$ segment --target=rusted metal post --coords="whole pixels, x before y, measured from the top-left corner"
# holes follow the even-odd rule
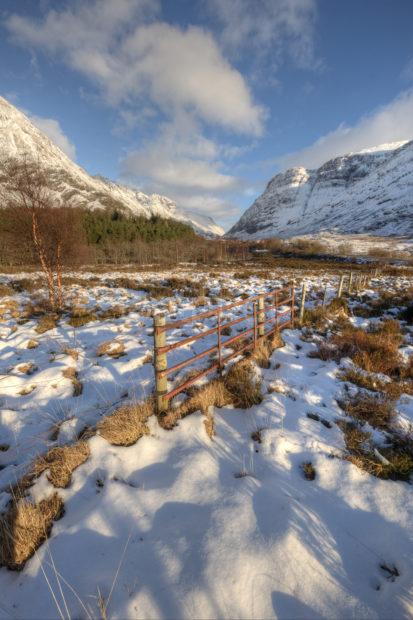
[[[341,275],[340,278],[338,290],[337,295],[338,298],[341,298],[343,290],[344,281],[345,277],[345,275]]]
[[[278,291],[276,290],[274,294],[274,298],[275,308],[274,310],[275,314],[275,329],[277,333],[279,327],[278,322]]]
[[[303,324],[305,308],[305,304],[307,289],[307,283],[303,281],[301,296],[299,312],[299,324],[301,325]]]
[[[265,299],[264,294],[260,293],[258,299],[258,314],[257,318],[258,326],[258,337],[260,337],[264,336],[265,328]]]
[[[221,312],[218,312],[217,323],[217,328],[218,350],[218,358],[219,370],[219,374],[222,375],[222,347],[221,326]]]
[[[257,305],[255,301],[253,303],[253,345],[254,349],[256,348],[257,338]]]
[[[167,369],[167,353],[159,350],[166,346],[166,331],[163,329],[166,323],[165,316],[157,313],[154,317],[154,359],[156,407],[158,413],[162,413],[168,409],[168,399],[164,397],[167,393],[167,375],[160,375],[160,372]]]

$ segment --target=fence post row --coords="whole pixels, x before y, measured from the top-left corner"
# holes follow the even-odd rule
[[[167,411],[170,399],[180,391],[190,382],[191,384],[200,377],[196,376],[192,378],[168,393],[168,374],[173,370],[180,369],[190,363],[191,359],[177,364],[168,371],[167,356],[167,351],[182,345],[176,343],[166,346],[166,334],[173,324],[166,323],[166,317],[162,314],[155,314],[153,318],[154,330],[154,361],[156,406],[159,413]],[[274,293],[266,295],[262,293],[252,298],[253,304],[253,328],[246,331],[253,335],[253,342],[244,346],[242,350],[251,346],[256,347],[258,340],[266,335],[265,326],[270,319],[266,319],[266,313],[265,298],[271,295],[274,299],[274,325],[270,333],[282,329],[284,324],[280,325],[278,308],[280,303],[279,291],[275,289]],[[218,360],[209,368],[199,373],[201,377],[213,369],[218,369],[221,374],[227,359],[222,356],[222,314],[220,310],[205,313],[199,316],[217,316],[217,326],[207,331],[208,336],[216,331],[218,340],[216,346],[196,355],[194,359],[199,359],[212,352],[218,350]],[[359,291],[364,285],[368,284],[371,276],[359,276],[354,279],[354,273],[350,272],[348,287],[349,294],[354,286],[355,290]],[[304,320],[306,298],[308,291],[308,283],[303,281],[299,309],[299,324],[302,325]],[[293,282],[290,289],[291,293],[290,321],[286,321],[293,327],[295,322],[295,283]],[[340,275],[337,297],[341,297],[344,289],[345,275]],[[203,333],[184,340],[184,343],[203,337]],[[323,306],[327,299],[327,285],[324,290]],[[243,336],[241,335],[230,338],[230,343]],[[227,307],[229,308],[240,305],[240,301]],[[187,323],[189,319],[185,319],[177,324]],[[249,299],[241,303],[250,303]]]
[[[160,371],[167,370],[167,356],[166,352],[160,352],[160,349],[166,345],[166,332],[163,328],[165,328],[166,320],[164,315],[156,314],[158,315],[154,315],[154,357],[155,379],[155,388],[157,411],[160,413],[166,411],[168,407],[168,401],[165,396],[167,393],[167,375],[160,375]]]

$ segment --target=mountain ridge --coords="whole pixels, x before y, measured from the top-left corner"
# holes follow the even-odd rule
[[[264,191],[244,213],[236,224],[227,232],[225,236],[243,239],[259,239],[274,236],[286,238],[302,235],[325,233],[351,234],[366,233],[381,236],[413,236],[413,140],[375,146],[331,159],[315,170],[296,166],[274,176],[268,183]]]
[[[63,202],[75,206],[82,206],[93,209],[106,207],[119,209],[137,216],[151,217],[155,216],[167,219],[172,219],[186,223],[192,226],[196,232],[204,236],[220,236],[224,233],[223,229],[207,216],[179,208],[173,200],[158,194],[146,194],[136,189],[97,175],[93,176],[73,161],[23,113],[4,98],[0,96],[0,158],[17,158],[26,156],[38,159],[40,163],[48,172],[53,191],[57,193]]]

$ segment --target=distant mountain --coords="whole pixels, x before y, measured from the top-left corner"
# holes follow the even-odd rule
[[[17,158],[34,157],[48,172],[52,187],[65,203],[75,206],[82,206],[92,209],[109,207],[125,211],[135,215],[149,218],[153,216],[181,221],[191,225],[195,231],[204,236],[219,236],[225,232],[211,218],[178,208],[175,202],[167,197],[156,194],[147,195],[130,187],[99,177],[93,177],[72,161],[20,111],[0,96],[0,160],[11,157]]]
[[[295,236],[325,233],[350,234],[364,233],[379,236],[404,236],[413,237],[413,140],[383,145],[332,159],[314,170],[298,167],[290,169],[273,177],[262,194],[225,236],[243,239],[257,239],[273,237],[287,238]]]

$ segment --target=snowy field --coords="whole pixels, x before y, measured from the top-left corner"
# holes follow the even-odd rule
[[[300,329],[283,330],[284,345],[272,352],[269,368],[257,368],[261,383],[262,403],[244,410],[228,406],[214,411],[215,435],[212,440],[205,431],[204,417],[199,411],[183,419],[171,430],[163,430],[154,415],[148,419],[150,433],[130,447],[114,446],[97,433],[89,438],[90,457],[72,473],[70,486],[57,490],[64,503],[64,516],[54,523],[50,536],[19,572],[0,567],[0,618],[8,618],[306,618],[411,618],[413,613],[413,497],[410,482],[378,479],[344,458],[346,447],[344,434],[335,421],[347,417],[337,402],[350,387],[337,376],[352,362],[309,357],[326,336],[311,329],[304,340]],[[93,286],[74,284],[68,287],[68,301],[93,319],[76,328],[67,313],[54,328],[38,334],[39,316],[21,320],[26,306],[37,295],[23,291],[0,299],[0,511],[6,511],[11,498],[9,490],[24,476],[33,460],[53,447],[74,443],[83,432],[124,403],[141,401],[153,393],[152,312],[163,311],[176,320],[229,302],[234,297],[286,286],[292,276],[238,278],[235,272],[198,275],[185,273],[114,273],[99,276],[101,282]],[[172,277],[202,279],[207,296],[187,297],[182,290],[157,300],[138,285],[163,286]],[[375,299],[379,287],[398,294],[413,284],[407,277],[374,278],[363,299]],[[397,427],[408,435],[413,429],[413,397],[403,394],[397,401]],[[314,292],[309,294],[309,308],[319,301],[316,291],[328,286],[328,300],[333,298],[339,281],[335,275],[305,278]],[[27,492],[36,503],[56,492],[45,470]],[[207,337],[169,355],[171,365],[214,344]],[[171,341],[205,331],[213,324],[205,320],[169,333]],[[413,353],[413,327],[402,324],[404,336],[400,351],[406,361]],[[350,324],[367,329],[379,319],[350,316]],[[314,481],[305,478],[301,464],[311,462],[316,473]],[[20,277],[33,278],[33,273],[0,277],[3,285]],[[135,282],[135,288],[118,287],[120,277]],[[378,446],[385,436],[376,429],[371,429]],[[236,310],[226,315],[229,321],[245,310]],[[173,378],[180,383],[185,371]],[[364,301],[353,298],[350,307]],[[396,307],[387,316],[397,315]]]

